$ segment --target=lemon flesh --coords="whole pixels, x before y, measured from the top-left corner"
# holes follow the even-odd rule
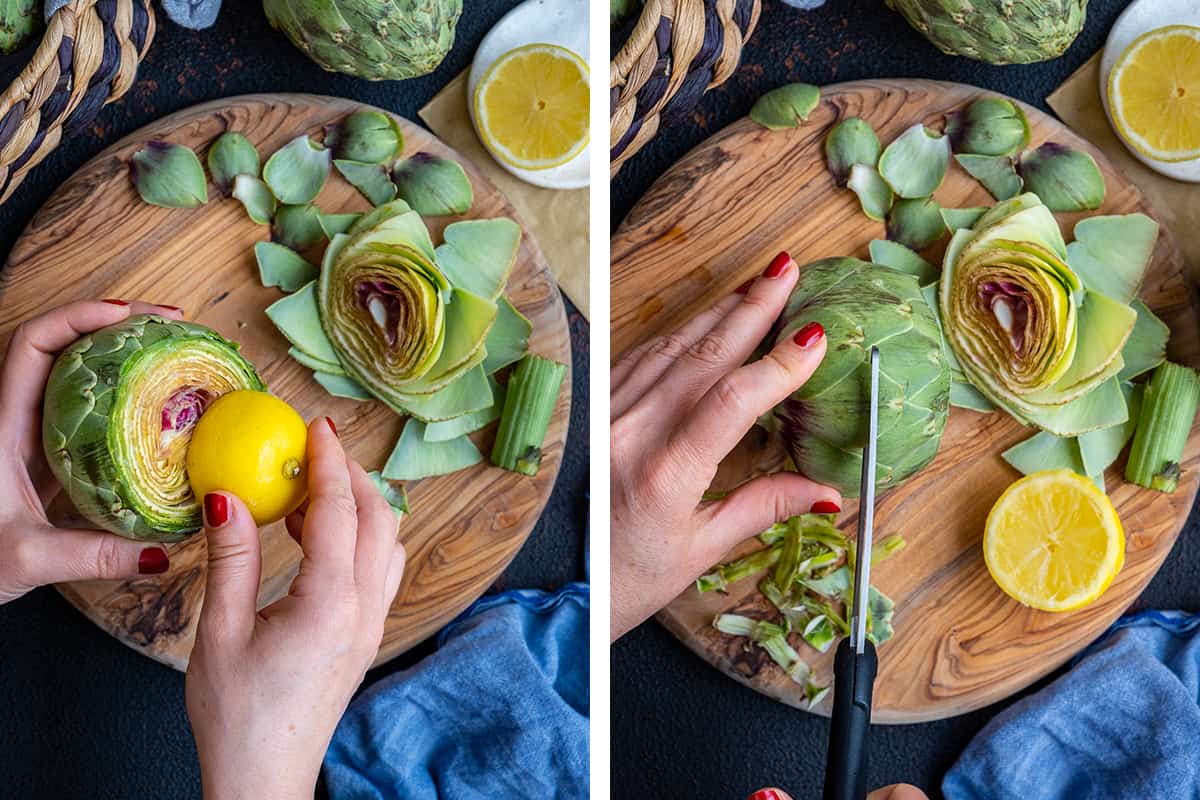
[[[197,499],[218,490],[232,493],[242,499],[259,526],[282,519],[301,505],[307,496],[307,426],[299,414],[286,403],[264,392],[243,390],[221,395],[204,413],[195,427],[187,453],[186,466],[191,487]]]
[[[475,117],[483,143],[496,158],[511,167],[528,170],[544,170],[566,163],[584,150],[589,140],[589,79],[587,66],[579,56],[563,47],[546,44],[530,44],[505,53],[488,69],[476,88],[474,100]]]
[[[1048,470],[1030,474],[1011,485],[996,502],[987,519],[983,545],[986,565],[994,580],[1006,594],[1027,606],[1046,611],[1068,611],[1078,609],[1101,597],[1124,564],[1125,539],[1121,523],[1108,497],[1089,480],[1069,470]]]
[[[1135,40],[1122,52],[1110,74],[1108,84],[1109,104],[1117,134],[1131,147],[1146,157],[1163,162],[1174,163],[1200,158],[1200,28],[1186,25],[1172,25],[1146,33]]]

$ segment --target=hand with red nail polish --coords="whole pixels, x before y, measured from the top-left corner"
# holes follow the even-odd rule
[[[798,267],[787,253],[779,253],[743,296],[734,292],[672,333],[650,340],[622,357],[611,370],[611,637],[616,639],[664,606],[740,542],[793,515],[840,504],[840,493],[791,472],[779,472],[746,482],[720,501],[702,501],[720,463],[762,416],[808,380],[824,357],[826,342],[821,327],[782,339],[758,360],[745,363],[769,334],[798,278]]]
[[[330,420],[320,417],[308,426],[309,499],[306,508],[287,517],[286,526],[304,554],[288,595],[257,612],[262,559],[259,535],[249,511],[238,497],[219,491],[203,498],[208,557],[207,585],[186,679],[187,709],[195,736],[205,798],[250,797],[283,800],[313,797],[320,764],[340,718],[378,651],[388,611],[397,593],[405,567],[405,550],[397,539],[398,519],[362,467],[346,455]]]
[[[165,572],[169,567],[169,555],[161,545],[137,542],[99,531],[58,528],[50,522],[45,509],[60,489],[44,457],[41,430],[43,392],[57,353],[84,335],[140,313],[160,313],[159,308],[142,303],[93,300],[67,304],[25,321],[13,331],[0,372],[0,603],[8,602],[43,584],[94,579],[122,579]]]
[[[869,793],[866,800],[929,800],[928,796],[921,790],[908,784],[897,784],[878,789]],[[764,788],[751,795],[747,800],[792,800],[791,795],[777,788]]]

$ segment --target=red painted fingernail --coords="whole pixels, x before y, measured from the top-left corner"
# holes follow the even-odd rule
[[[102,302],[114,305],[121,306],[127,306],[130,304],[128,302],[120,299],[104,299]]]
[[[335,435],[337,435],[337,430],[336,426],[334,422],[330,417],[326,416],[325,419],[328,425]]]
[[[157,304],[162,308],[174,311],[184,311],[181,307],[165,304]]]
[[[823,500],[813,504],[809,513],[820,514],[835,514],[840,513],[841,507],[836,503],[831,501]]]
[[[807,348],[824,336],[824,331],[823,326],[819,323],[814,321],[806,324],[799,329],[793,336],[793,340],[795,344],[803,348]]]
[[[139,556],[138,568],[139,574],[160,574],[166,571],[169,566],[169,559],[164,549],[156,547],[149,547],[142,550]]]
[[[735,289],[735,293],[745,295],[749,290],[755,281],[752,279],[747,281]]]
[[[779,791],[772,788],[759,790],[749,797],[748,800],[785,800],[785,796]]]
[[[209,527],[215,528],[220,527],[228,521],[229,515],[228,502],[227,498],[223,495],[215,493],[210,493],[205,496],[204,500],[205,516]]]
[[[786,251],[782,251],[774,258],[762,275],[767,278],[775,278],[780,276],[784,272],[791,261],[791,257]]]

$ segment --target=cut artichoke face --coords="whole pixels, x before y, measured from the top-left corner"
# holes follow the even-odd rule
[[[179,541],[202,526],[200,506],[190,489],[184,461],[194,427],[207,407],[221,395],[239,389],[266,390],[254,368],[231,343],[202,326],[146,315],[136,316],[77,341],[58,358],[46,391],[43,431],[47,460],[78,511],[94,525],[129,538],[150,541]]]

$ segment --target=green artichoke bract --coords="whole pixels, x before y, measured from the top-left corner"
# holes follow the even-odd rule
[[[280,30],[313,61],[326,70],[345,73],[372,80],[398,80],[428,74],[438,66],[453,45],[455,28],[462,9],[462,0],[426,0],[420,3],[407,0],[343,0],[333,3],[328,0],[263,0],[264,11],[272,26]]]
[[[1130,304],[1148,265],[1150,248],[1141,246],[1142,259],[1099,258],[1090,250],[1082,250],[1072,259],[1053,214],[1033,193],[1027,193],[998,204],[982,215],[972,228],[957,230],[946,251],[939,289],[940,316],[946,340],[965,379],[991,401],[1021,421],[1058,436],[1073,436],[1123,423],[1129,417],[1119,378],[1126,364],[1122,353],[1140,315]],[[1140,214],[1128,220],[1130,230],[1144,230]],[[1126,295],[1115,298],[1101,289],[1123,286]]]
[[[1028,63],[1052,59],[1062,54],[1075,39],[1085,23],[1087,0],[887,0],[889,5],[903,15],[910,24],[936,46],[945,52],[995,64]]]
[[[829,258],[805,266],[782,315],[777,341],[789,336],[806,323],[817,321],[825,328],[828,344],[825,358],[812,377],[772,412],[782,439],[798,469],[812,479],[838,488],[846,496],[858,496],[866,431],[869,374],[867,356],[872,346],[879,346],[881,357],[877,486],[881,490],[898,485],[928,464],[935,457],[949,412],[950,370],[944,355],[937,320],[912,275],[852,258]]]
[[[46,387],[43,418],[43,445],[49,465],[78,511],[94,525],[129,538],[150,541],[179,541],[202,526],[200,508],[188,482],[184,464],[191,433],[204,410],[220,395],[239,389],[266,390],[254,367],[238,351],[237,346],[206,327],[143,314],[83,337],[59,354]]]

